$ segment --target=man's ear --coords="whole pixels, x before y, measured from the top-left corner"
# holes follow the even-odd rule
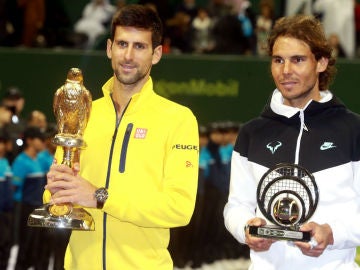
[[[107,39],[107,46],[106,50],[107,56],[110,60],[111,59],[111,55],[112,41],[109,39]]]
[[[326,70],[326,69],[328,65],[329,59],[324,57],[322,57],[322,58],[318,60],[317,69],[318,72],[320,73]]]
[[[157,64],[160,60],[162,56],[162,45],[157,46],[154,50],[152,59],[152,63],[153,65]]]

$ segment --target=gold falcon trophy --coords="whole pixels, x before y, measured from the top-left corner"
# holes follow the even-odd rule
[[[79,150],[87,146],[82,137],[90,115],[92,98],[91,93],[87,90],[83,84],[83,78],[82,71],[77,68],[71,68],[68,73],[65,84],[58,89],[54,96],[53,109],[57,123],[58,132],[53,139],[54,144],[61,147],[63,151],[63,157],[62,164],[72,167],[74,162],[78,161]],[[35,227],[62,228],[77,230],[94,230],[94,221],[91,215],[83,208],[75,207],[70,203],[60,205],[54,204],[47,204],[40,208],[34,210],[30,215],[28,219],[28,225]]]

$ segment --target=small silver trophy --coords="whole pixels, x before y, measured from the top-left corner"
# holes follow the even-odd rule
[[[82,137],[90,115],[92,98],[91,93],[83,86],[83,76],[81,70],[77,68],[71,68],[68,73],[65,84],[58,89],[54,95],[53,108],[57,124],[58,132],[53,139],[54,144],[61,147],[63,151],[63,157],[62,164],[72,167],[74,162],[78,162],[80,149],[85,148],[86,144]],[[47,204],[40,208],[34,210],[30,215],[28,219],[28,226],[38,227],[63,228],[77,230],[94,230],[94,221],[91,215],[83,208],[75,207],[70,203],[60,205],[54,204]]]
[[[279,164],[267,171],[260,180],[257,190],[257,200],[259,208],[263,215],[275,225],[257,226],[249,226],[249,233],[254,236],[284,240],[297,241],[301,241],[306,242],[311,240],[311,236],[309,232],[303,232],[299,231],[300,225],[304,223],[312,216],[316,209],[318,203],[319,197],[318,187],[312,174],[300,166],[293,164]]]

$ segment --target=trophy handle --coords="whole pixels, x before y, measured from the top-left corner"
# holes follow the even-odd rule
[[[76,150],[74,148],[68,147],[63,147],[63,159],[61,164],[63,164],[71,168],[73,167],[73,161],[75,156],[74,154]]]

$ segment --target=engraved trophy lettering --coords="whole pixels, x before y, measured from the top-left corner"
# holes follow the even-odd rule
[[[54,113],[57,123],[58,132],[53,139],[53,143],[62,149],[63,153],[63,159],[61,163],[66,165],[72,167],[74,162],[79,161],[79,151],[87,146],[82,137],[90,115],[92,98],[91,94],[85,87],[83,83],[83,78],[82,71],[77,68],[71,68],[68,73],[65,84],[58,89],[54,95],[53,108]],[[85,209],[74,206],[70,203],[66,203],[61,205],[53,204],[47,204],[40,208],[34,210],[30,215],[28,219],[28,226],[39,227],[61,228],[77,230],[94,230],[94,221],[91,215]]]
[[[318,188],[314,176],[304,168],[294,164],[279,164],[269,170],[264,174],[259,183],[257,189],[257,198],[258,206],[261,212],[273,225],[259,226],[249,226],[249,233],[254,236],[269,238],[273,238],[281,240],[300,241],[306,242],[311,240],[310,232],[303,232],[299,230],[301,224],[305,223],[314,213],[318,204],[319,196]]]

